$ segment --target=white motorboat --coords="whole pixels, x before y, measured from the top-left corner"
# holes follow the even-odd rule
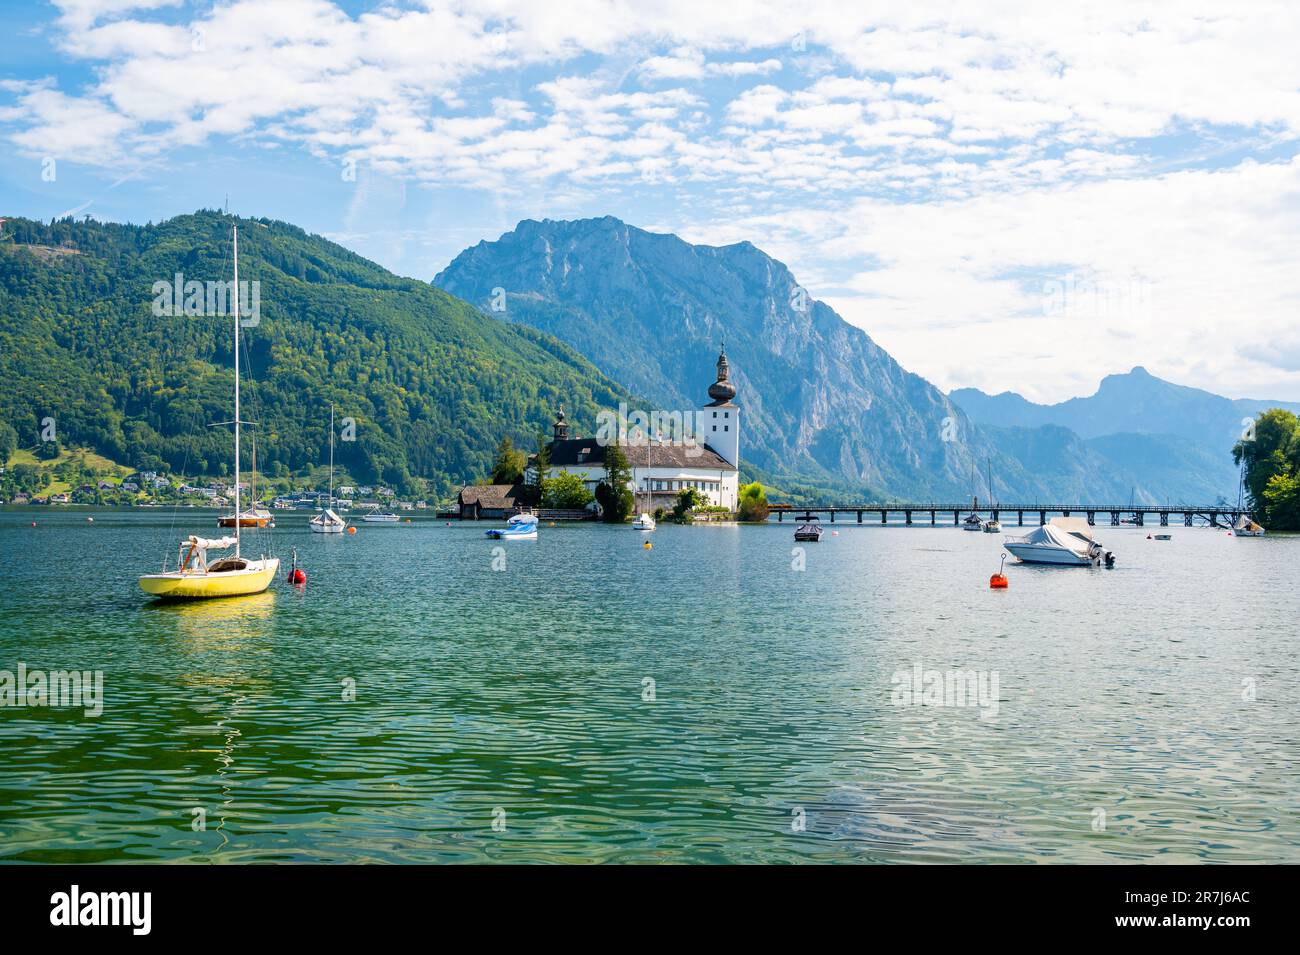
[[[362,517],[363,522],[372,523],[395,523],[400,522],[400,518],[397,514],[389,512],[373,512]]]
[[[645,531],[647,532],[656,530],[656,522],[650,514],[642,512],[632,523],[632,527],[640,531]]]
[[[1042,525],[1023,537],[1007,538],[1004,543],[1005,548],[1022,562],[1074,566],[1090,566],[1105,562],[1108,567],[1114,564],[1113,554],[1105,550],[1092,534],[1092,529],[1084,518],[1053,518],[1049,523]]]
[[[510,517],[505,528],[495,528],[487,530],[484,534],[489,538],[505,540],[514,540],[537,539],[538,535],[538,518],[535,514],[525,513]]]
[[[984,523],[982,529],[986,533],[1000,533],[1002,528],[999,520],[995,519],[990,519]]]

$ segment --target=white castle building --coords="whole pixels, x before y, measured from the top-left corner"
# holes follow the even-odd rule
[[[735,404],[736,386],[731,382],[725,347],[718,356],[716,381],[707,388],[711,401],[698,410],[691,440],[682,441],[682,436],[633,440],[621,444],[632,475],[629,486],[644,505],[648,496],[651,511],[657,507],[671,508],[680,490],[694,487],[710,505],[736,510],[738,503],[738,474],[740,431],[740,408]],[[549,444],[551,473],[578,474],[591,491],[607,478],[604,464],[605,446],[594,438],[571,437],[561,408],[553,426],[553,441]]]

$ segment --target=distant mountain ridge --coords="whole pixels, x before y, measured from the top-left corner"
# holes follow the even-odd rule
[[[924,378],[906,371],[865,333],[804,291],[788,268],[748,242],[719,247],[691,244],[674,235],[646,232],[612,217],[571,221],[525,220],[495,241],[483,241],[459,254],[433,283],[508,321],[528,324],[569,343],[608,375],[666,410],[700,407],[720,342],[725,341],[744,413],[740,456],[779,477],[838,483],[847,494],[964,499],[982,490],[988,462],[1003,495],[1050,496],[1090,480],[1097,494],[1130,488],[1082,450],[1077,475],[1049,478],[1003,453],[996,438],[972,426],[964,412]]]
[[[959,499],[971,496],[1008,498],[1203,503],[1235,496],[1237,482],[1229,451],[1240,432],[1241,419],[1280,402],[1232,400],[1155,379],[1142,369],[1103,380],[1097,395],[1052,406],[1036,405],[1013,393],[991,396],[966,388],[945,396],[923,378],[907,372],[863,331],[805,293],[789,269],[748,242],[719,247],[691,244],[674,235],[646,232],[612,217],[571,221],[525,220],[495,241],[483,241],[461,253],[433,279],[435,284],[508,321],[531,325],[569,343],[611,377],[666,408],[693,408],[701,401],[718,344],[725,339],[744,411],[741,458],[776,479],[805,479],[843,487],[845,492],[915,500],[936,495]]]
[[[973,388],[955,389],[949,395],[978,425],[997,428],[1027,428],[1058,427],[1071,430],[1116,469],[1134,475],[1134,481],[1152,501],[1201,493],[1206,503],[1219,496],[1235,501],[1238,474],[1230,455],[1231,446],[1241,437],[1245,421],[1275,406],[1300,413],[1300,403],[1254,399],[1231,399],[1197,388],[1175,384],[1152,375],[1140,365],[1127,373],[1104,376],[1095,394],[1048,405],[1034,403],[1011,391],[990,395]]]

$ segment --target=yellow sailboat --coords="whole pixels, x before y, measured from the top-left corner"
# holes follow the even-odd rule
[[[262,556],[257,559],[244,558],[241,553],[241,521],[235,521],[234,535],[208,539],[191,535],[181,541],[177,570],[143,575],[139,579],[140,588],[151,596],[168,599],[201,599],[260,594],[268,588],[279,568],[279,558]],[[235,380],[234,403],[234,515],[240,515],[240,389],[239,293],[237,227],[232,225],[234,276],[233,312],[234,316],[234,364]],[[212,550],[226,551],[233,548],[233,554],[208,562],[208,552]]]

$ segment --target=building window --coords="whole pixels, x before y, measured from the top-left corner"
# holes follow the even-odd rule
[[[712,412],[712,417],[715,418],[717,417],[717,413],[716,410]]]
[[[724,431],[728,431],[729,430],[729,426],[728,425],[724,425]]]
[[[724,418],[729,418],[729,412],[724,412]]]

